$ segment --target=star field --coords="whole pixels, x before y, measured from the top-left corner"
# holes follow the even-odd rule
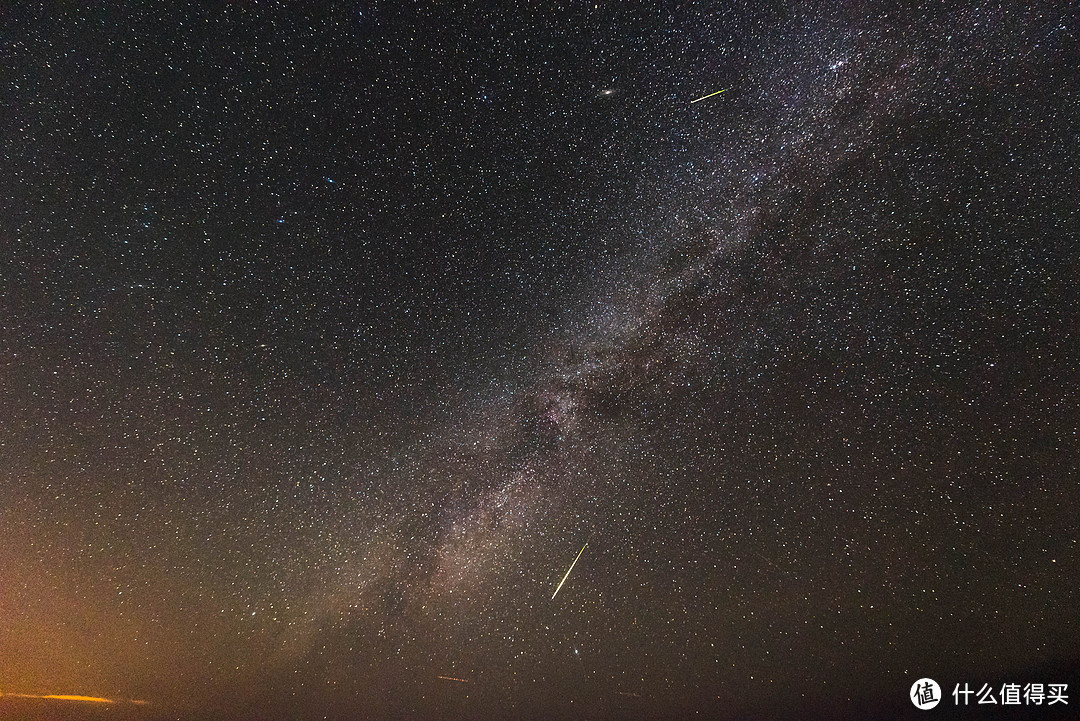
[[[145,718],[843,718],[917,712],[905,698],[914,680],[1078,683],[1080,348],[1077,22],[1061,4],[948,4],[918,11],[859,2],[692,5],[557,4],[521,10],[436,5],[241,3],[210,7],[20,5],[4,11],[0,144],[0,691],[146,700]],[[0,697],[0,713],[32,715],[25,702]]]

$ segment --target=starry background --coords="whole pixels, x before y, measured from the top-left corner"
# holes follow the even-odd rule
[[[531,9],[447,4],[9,5],[0,11],[0,285],[0,690],[147,699],[154,713],[195,718],[612,716],[853,715],[904,707],[913,680],[1080,682],[1064,672],[1080,662],[1078,389],[1080,377],[1078,25],[1073,4],[952,4],[914,11],[871,2],[751,4],[538,4]],[[586,550],[556,598],[553,590],[584,543]]]

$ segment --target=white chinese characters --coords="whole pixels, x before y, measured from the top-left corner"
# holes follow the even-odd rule
[[[1068,704],[1067,684],[1026,683],[1022,686],[1017,683],[1004,683],[998,690],[983,682],[977,691],[973,690],[967,682],[956,684],[952,692],[955,705],[982,705],[986,704],[1003,705],[1041,705]],[[975,697],[974,703],[971,697]]]

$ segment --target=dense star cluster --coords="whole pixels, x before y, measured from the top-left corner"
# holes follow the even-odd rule
[[[913,10],[871,2],[715,5],[581,3],[492,8],[370,3],[318,7],[303,3],[14,5],[3,11],[0,137],[0,693],[67,694],[147,701],[132,713],[191,718],[416,718],[860,716],[907,708],[914,680],[1072,683],[1080,694],[1080,485],[1080,187],[1080,26],[1067,3],[972,3]],[[0,697],[0,713],[52,713],[47,702]]]

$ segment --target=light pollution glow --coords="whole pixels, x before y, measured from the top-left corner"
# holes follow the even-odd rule
[[[44,694],[46,695],[4,692],[0,692],[0,698],[12,698],[35,699],[68,701],[89,703],[108,704],[114,704],[118,702],[108,698],[68,694]],[[148,702],[143,700],[130,700],[126,702],[137,705],[148,705]]]

